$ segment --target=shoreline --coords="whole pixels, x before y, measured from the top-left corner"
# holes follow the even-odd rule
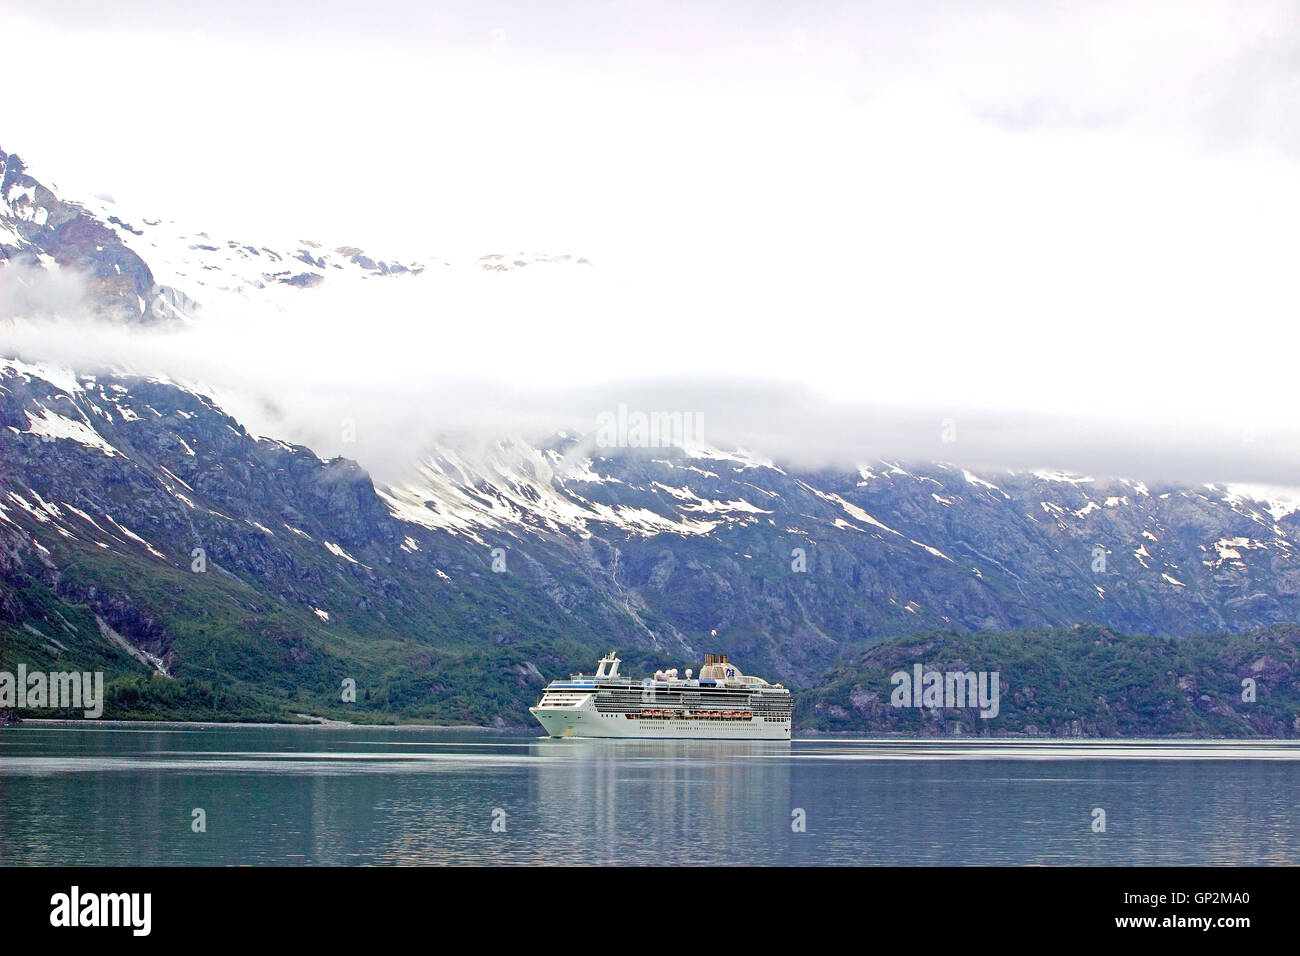
[[[281,728],[411,730],[431,729],[440,730],[505,731],[526,729],[526,727],[494,727],[479,725],[447,725],[408,723],[398,724],[370,724],[321,719],[297,722],[184,721],[138,719],[25,718],[7,726],[16,727],[31,725],[50,727],[57,726],[159,727],[224,728],[258,728],[262,729]]]
[[[248,728],[267,729],[288,728],[404,731],[433,730],[453,730],[483,732],[522,733],[531,729],[528,725],[491,726],[481,725],[450,725],[411,723],[395,724],[365,724],[318,718],[302,722],[174,721],[169,720],[123,719],[24,718],[15,724],[0,725],[0,733],[6,727],[30,725],[41,727],[84,727],[95,726],[125,728]],[[1200,737],[1188,735],[1108,737],[1031,735],[1015,734],[991,737],[963,735],[937,736],[852,732],[829,732],[810,730],[792,739],[807,741],[861,740],[996,743],[1105,743],[1175,741],[1237,743],[1300,743],[1299,737]]]

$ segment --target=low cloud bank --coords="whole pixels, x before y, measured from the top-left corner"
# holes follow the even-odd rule
[[[370,303],[371,315],[357,314],[353,325],[338,326],[320,312],[269,315],[254,312],[183,326],[140,328],[88,319],[50,319],[43,307],[4,322],[2,352],[92,373],[111,371],[166,377],[208,393],[254,433],[301,443],[327,457],[338,454],[357,459],[381,482],[398,481],[434,440],[489,441],[513,437],[536,439],[561,431],[586,434],[593,454],[599,424],[617,415],[689,415],[702,442],[741,447],[797,468],[848,467],[874,459],[946,461],[976,470],[1047,468],[1106,477],[1294,485],[1300,470],[1300,433],[1280,416],[1225,414],[1215,392],[1184,395],[1182,413],[1172,415],[1135,401],[1130,411],[1082,406],[1074,413],[1042,407],[1027,393],[1022,404],[922,399],[925,384],[891,402],[851,400],[792,377],[765,376],[734,367],[711,374],[650,371],[637,375],[625,364],[592,365],[556,359],[565,349],[532,353],[539,367],[523,376],[506,331],[471,321],[458,325],[389,311]],[[51,302],[76,301],[74,285],[62,279],[45,287]],[[547,331],[564,346],[564,329]],[[7,305],[37,286],[23,293],[5,292]]]

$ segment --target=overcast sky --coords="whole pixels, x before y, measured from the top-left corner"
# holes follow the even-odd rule
[[[1259,2],[492,3],[86,3],[0,1],[9,83],[0,143],[69,194],[99,192],[227,237],[312,237],[402,258],[525,250],[582,255],[596,263],[588,278],[527,280],[504,291],[392,303],[392,335],[461,313],[474,321],[423,344],[457,351],[456,372],[464,379],[509,381],[530,394],[594,389],[735,416],[749,395],[783,396],[750,431],[784,431],[792,446],[843,441],[845,420],[906,423],[932,441],[944,416],[958,421],[958,446],[982,436],[984,456],[1134,473],[1156,471],[1286,482],[1300,465],[1294,400],[1300,180],[1300,4]],[[310,315],[285,330],[337,337],[336,358],[356,360],[356,336]],[[417,378],[419,367],[396,362],[382,369]],[[321,314],[356,321],[321,303]]]

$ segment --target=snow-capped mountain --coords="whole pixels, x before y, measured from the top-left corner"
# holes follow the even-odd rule
[[[325,245],[315,240],[268,241],[263,238],[221,236],[143,211],[126,210],[111,198],[99,196],[69,202],[29,174],[19,156],[0,151],[0,261],[28,261],[46,269],[69,268],[91,277],[95,306],[138,321],[194,320],[198,309],[254,303],[280,310],[308,307],[296,292],[327,286],[331,292],[382,279],[435,280],[446,273],[503,273],[535,268],[586,267],[592,263],[580,256],[523,251],[509,252],[490,250],[471,257],[432,254],[415,258],[381,256],[348,244]]]
[[[443,440],[398,480],[377,486],[358,463],[250,432],[201,387],[124,374],[88,375],[7,355],[0,359],[0,630],[35,656],[208,681],[319,712],[328,708],[342,677],[364,678],[376,689],[373,707],[441,719],[482,720],[504,711],[518,716],[542,678],[614,645],[645,665],[723,650],[776,679],[811,684],[845,655],[885,638],[931,630],[967,632],[1093,623],[1131,633],[1182,635],[1239,631],[1300,619],[1300,511],[1283,496],[1223,485],[1179,486],[1043,472],[972,472],[950,464],[870,461],[850,470],[806,470],[747,451],[694,442],[651,448],[604,447],[589,433]],[[456,262],[377,259],[351,247],[277,246],[177,230],[169,222],[119,216],[104,202],[66,203],[27,174],[17,157],[0,153],[5,169],[0,219],[0,270],[77,268],[92,276],[93,305],[129,323],[201,321],[202,305],[260,296],[289,309],[295,296],[329,283],[425,282],[439,269],[583,265],[581,260],[526,256]]]
[[[728,645],[789,678],[808,678],[844,646],[929,628],[988,629],[1094,621],[1124,630],[1174,634],[1237,630],[1294,618],[1300,611],[1299,517],[1282,502],[1255,501],[1227,489],[1158,487],[1047,474],[973,474],[952,466],[875,463],[853,472],[803,473],[746,455],[710,449],[593,449],[583,436],[559,436],[538,445],[511,438],[468,449],[441,448],[404,484],[376,487],[360,468],[342,458],[324,463],[308,449],[250,435],[208,398],[170,383],[124,377],[90,377],[6,359],[0,371],[3,444],[0,515],[23,567],[39,573],[57,550],[86,547],[183,570],[194,547],[203,547],[213,561],[306,608],[342,613],[323,573],[353,579],[368,596],[351,598],[398,622],[404,602],[464,588],[469,602],[492,576],[493,549],[503,549],[508,577],[540,586],[559,611],[574,601],[627,616],[609,636],[644,646],[699,650],[703,634],[718,627]]]

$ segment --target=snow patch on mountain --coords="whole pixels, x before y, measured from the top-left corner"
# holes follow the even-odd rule
[[[39,436],[44,440],[68,439],[89,447],[96,448],[110,456],[120,454],[118,450],[104,439],[85,421],[79,421],[60,414],[47,406],[38,410],[35,414],[31,411],[26,412],[30,428],[25,433]]]
[[[612,504],[595,501],[580,492],[588,485],[621,484],[618,479],[594,472],[592,458],[566,456],[551,448],[538,448],[520,439],[493,443],[473,451],[440,445],[416,467],[410,478],[376,490],[395,516],[434,529],[439,529],[481,540],[481,531],[514,529],[590,535],[590,525],[599,524],[639,535],[672,534],[707,534],[720,523],[689,516],[688,512],[711,514],[767,514],[746,500],[716,501],[702,498],[684,488],[670,490],[668,496],[682,503],[660,512],[643,505]]]

